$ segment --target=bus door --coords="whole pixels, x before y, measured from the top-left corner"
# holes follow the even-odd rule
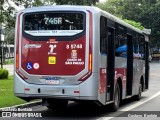
[[[127,95],[130,95],[128,96],[132,95],[132,91],[133,77],[133,45],[132,40],[133,36],[129,34],[127,34],[127,47],[128,45],[127,50]]]
[[[149,70],[150,72],[149,60],[148,62],[149,58],[148,59],[149,55],[149,47],[148,42],[145,42],[145,56],[146,54],[145,61],[145,89],[149,89],[149,74],[150,76]],[[149,38],[144,38],[147,39]],[[146,37],[147,37],[147,36],[146,35]]]
[[[100,44],[101,60],[101,68],[102,68],[104,72],[106,77],[104,78],[106,82],[105,81],[106,90],[105,88],[106,92],[105,90],[106,96],[106,101],[108,101],[113,100],[114,86],[114,66],[115,62],[113,61],[115,61],[114,46],[114,32],[115,34],[114,26],[114,22],[113,22],[106,18],[102,16],[100,20]]]
[[[106,75],[107,61],[106,63],[107,59],[107,49],[108,45],[106,44],[108,44],[107,40],[108,42],[107,37],[107,18],[106,18],[102,16],[101,15],[100,22],[100,47],[101,59],[101,63],[100,78],[100,94],[104,93],[104,94],[100,96],[104,96],[102,97],[106,99],[102,99],[102,100],[104,103],[105,104],[108,98],[109,97],[105,97],[108,95],[106,94],[105,93],[107,93],[107,89],[106,91],[107,87],[106,88],[107,84],[107,79]]]
[[[134,34],[133,41],[133,80],[132,95],[137,94],[139,90],[139,86],[140,80],[142,73],[143,67],[144,65],[142,64],[145,64],[141,62],[143,62],[142,60],[142,56],[140,50],[141,46],[140,48],[140,41],[138,35],[139,34]]]
[[[139,86],[139,82],[138,82],[140,77],[139,66],[139,42],[137,34],[134,34],[134,36],[132,40],[133,46],[133,83],[132,87],[133,85],[132,90],[132,94],[136,94]]]
[[[110,94],[110,100],[113,100],[114,89],[114,85],[115,71],[115,54],[114,41],[115,29],[111,27],[109,27],[107,28],[108,34],[108,43],[107,58],[107,85],[108,83],[107,88],[107,92],[111,93]]]

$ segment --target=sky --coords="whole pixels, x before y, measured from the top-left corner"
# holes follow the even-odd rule
[[[25,6],[18,6],[11,0],[7,0],[7,2],[5,2],[3,6],[5,10],[6,8],[7,10],[8,6],[14,7],[12,8],[15,8],[16,11],[18,11],[25,8],[23,7]]]
[[[99,0],[99,2],[105,2],[107,0]]]

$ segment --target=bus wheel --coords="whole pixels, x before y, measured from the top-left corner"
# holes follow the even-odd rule
[[[48,105],[47,108],[55,110],[59,110],[57,111],[62,110],[63,110],[67,107],[68,103],[68,100],[57,100],[59,99],[54,100],[56,99],[52,100],[54,99],[47,101],[49,103],[49,107]]]
[[[141,99],[142,91],[142,85],[140,83],[139,88],[139,90],[138,95],[134,96],[134,100],[138,100],[137,101]]]
[[[119,84],[116,84],[116,86],[115,90],[113,103],[111,104],[112,106],[111,105],[111,110],[114,112],[118,110],[120,103],[120,89]]]

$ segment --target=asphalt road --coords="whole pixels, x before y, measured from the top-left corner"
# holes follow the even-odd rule
[[[143,93],[142,95],[142,99],[139,101],[134,101],[131,99],[125,100],[121,106],[118,112],[110,112],[109,105],[108,105],[104,107],[99,107],[90,103],[83,103],[85,104],[75,103],[71,102],[68,106],[68,107],[65,111],[57,112],[50,110],[43,106],[39,105],[31,107],[30,108],[35,112],[39,112],[42,114],[42,118],[40,118],[41,119],[47,120],[54,119],[52,120],[63,119],[69,119],[67,120],[76,119],[82,119],[87,120],[85,119],[90,119],[95,120],[93,119],[104,120],[110,120],[108,119],[115,120],[129,120],[138,119],[143,120],[141,119],[147,120],[145,119],[152,120],[159,120],[160,118],[157,118],[156,115],[158,116],[159,115],[160,117],[160,62],[156,61],[154,61],[150,63],[150,81],[149,90]],[[146,115],[152,115],[145,118],[143,118],[140,116],[145,114]],[[33,119],[39,119],[39,118],[24,118],[28,120]],[[19,118],[7,118],[10,119],[16,120]],[[2,119],[1,117],[0,120]]]
[[[112,117],[103,119],[104,120],[109,120],[107,119],[116,120],[123,120],[134,119],[155,120],[160,120],[160,62],[156,61],[152,61],[150,64],[150,79],[149,90],[143,93],[141,101],[137,102],[129,102],[125,104],[125,105],[120,108],[120,111],[123,111],[123,113],[118,115],[121,117],[113,117],[115,114]],[[128,116],[129,117],[124,117],[124,116]],[[141,117],[142,115],[143,117],[143,118]]]

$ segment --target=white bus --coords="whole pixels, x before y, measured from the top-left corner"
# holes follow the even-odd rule
[[[141,97],[141,93],[148,89],[149,77],[148,50],[148,35],[128,24],[116,17],[98,8],[91,6],[67,6],[63,5],[61,6],[50,6],[30,8],[21,11],[17,14],[15,40],[16,45],[15,50],[15,61],[14,84],[14,92],[16,96],[26,100],[31,100],[35,98],[42,99],[42,104],[52,109],[60,109],[66,107],[69,100],[74,101],[93,101],[99,105],[112,104],[112,110],[116,111],[119,107],[121,100],[131,97],[135,97],[138,101]]]

